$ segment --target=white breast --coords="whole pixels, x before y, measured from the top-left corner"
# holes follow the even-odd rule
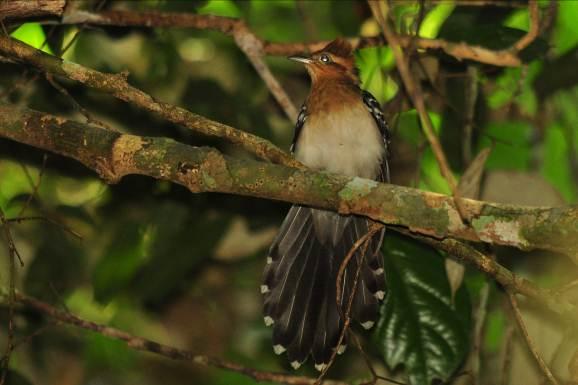
[[[298,139],[296,146],[295,157],[304,164],[314,169],[325,170],[336,173],[372,179],[377,178],[382,157],[384,156],[384,145],[375,121],[361,101],[356,107],[357,111],[351,111],[351,107],[347,109],[325,114],[313,114],[307,118]]]

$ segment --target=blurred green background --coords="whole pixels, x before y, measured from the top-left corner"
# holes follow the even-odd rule
[[[94,173],[71,160],[0,139],[0,206],[7,217],[40,215],[62,225],[30,220],[10,226],[25,266],[16,270],[18,289],[89,320],[110,325],[139,336],[265,370],[290,371],[286,358],[273,355],[270,331],[262,322],[259,288],[266,251],[289,205],[281,203],[221,194],[192,194],[180,186],[132,175],[115,185],[105,185]],[[521,54],[526,62],[521,68],[505,68],[458,60],[438,52],[411,51],[413,73],[423,86],[429,111],[457,178],[481,149],[492,147],[481,189],[481,199],[518,204],[553,206],[576,203],[578,194],[578,1],[555,2],[541,1],[542,19],[541,36]],[[10,26],[11,35],[47,52],[103,72],[129,71],[129,82],[158,99],[268,139],[288,150],[293,127],[233,39],[217,32],[190,29],[99,26],[67,26],[32,22]],[[388,273],[395,272],[390,285],[406,290],[406,300],[391,294],[385,306],[403,314],[405,304],[422,298],[413,290],[419,277],[433,294],[423,309],[402,315],[408,339],[386,334],[386,316],[374,334],[362,334],[365,348],[377,369],[413,383],[439,378],[455,383],[461,382],[472,331],[484,278],[473,269],[466,269],[464,285],[455,298],[449,289],[442,259],[435,251],[392,236],[386,243]],[[132,350],[117,342],[93,333],[53,324],[33,312],[18,311],[15,319],[17,347],[10,360],[9,384],[254,384],[253,380],[234,373],[176,362]],[[344,0],[80,1],[69,5],[78,10],[151,10],[242,17],[258,37],[273,42],[310,42],[344,36],[374,36],[380,32],[365,2]],[[356,55],[363,86],[382,102],[393,133],[392,183],[445,193],[449,192],[405,94],[389,47],[362,48]],[[481,6],[465,2],[393,1],[392,14],[398,32],[501,49],[508,47],[528,30],[528,11],[524,1]],[[101,93],[63,79],[55,79],[94,120],[120,131],[141,135],[165,136],[193,145],[211,145],[236,156],[246,156],[226,143],[204,138]],[[41,75],[12,63],[0,62],[0,101],[86,122],[86,117]],[[499,289],[490,282],[481,358],[482,383],[493,384],[501,379],[505,341],[512,324]],[[500,262],[550,288],[577,279],[577,269],[563,256],[498,249]],[[569,378],[566,349],[560,325],[541,310],[531,306],[525,311],[530,329],[561,378]],[[297,106],[305,99],[310,83],[303,68],[281,57],[266,57],[266,61]],[[538,385],[540,377],[518,340],[514,347],[519,350],[504,383]],[[369,378],[362,355],[352,348],[329,373],[332,377],[356,381]],[[434,357],[446,342],[411,340],[428,322],[449,332],[450,352]],[[8,288],[8,255],[2,247],[0,258],[0,286]],[[5,346],[8,312],[5,303],[0,309],[0,346]],[[405,359],[395,358],[390,346],[403,347]],[[307,365],[297,373],[314,377],[317,373]],[[426,312],[446,308],[450,318]],[[63,229],[63,225],[81,235],[81,240]]]

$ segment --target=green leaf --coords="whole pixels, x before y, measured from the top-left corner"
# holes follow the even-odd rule
[[[452,2],[448,2],[446,3],[441,3],[435,6],[425,17],[420,27],[419,32],[419,36],[426,38],[436,38],[442,25],[453,11],[456,5]]]
[[[386,363],[393,370],[403,365],[411,384],[428,385],[435,379],[447,381],[465,359],[469,346],[470,312],[469,294],[463,285],[457,292],[453,302],[444,267],[444,260],[436,250],[396,234],[388,233],[385,243],[385,268],[389,291],[382,309],[382,315],[375,332],[375,339]]]
[[[18,29],[11,33],[11,37],[19,40],[35,48],[40,49],[45,52],[49,54],[53,54],[49,47],[45,42],[46,38],[45,34],[40,24],[36,23],[26,23],[21,25]]]
[[[241,15],[239,8],[235,4],[232,0],[210,0],[207,4],[197,10],[199,14],[208,14],[221,16],[232,17],[240,17]]]
[[[447,181],[441,173],[437,160],[432,150],[428,147],[424,152],[421,159],[421,174],[419,184],[419,188],[424,190],[441,193],[448,195],[451,195],[451,190]]]
[[[20,208],[16,208],[13,212],[9,211],[10,201],[21,194],[32,192],[32,186],[23,170],[22,166],[15,162],[9,160],[5,160],[0,163],[0,205],[8,217],[19,212]],[[37,180],[39,172],[36,168],[29,167],[28,169],[33,181]]]
[[[488,105],[494,109],[503,107],[508,103],[515,102],[524,113],[532,116],[536,114],[537,108],[537,98],[533,86],[534,79],[540,72],[542,68],[541,62],[535,61],[527,67],[526,73],[522,73],[521,68],[508,68],[495,80],[496,88],[488,97]]]
[[[555,26],[553,43],[555,51],[559,56],[569,51],[578,44],[578,35],[576,32],[576,22],[578,19],[578,1],[558,1],[558,8],[556,26]]]
[[[85,361],[88,366],[97,369],[105,368],[108,370],[130,370],[135,363],[138,353],[128,347],[125,342],[117,340],[95,333],[91,333],[86,335],[85,356]]]
[[[506,325],[506,320],[503,313],[501,309],[496,310],[494,309],[488,313],[485,327],[484,346],[489,352],[496,354],[500,349],[503,343],[505,333]]]
[[[571,166],[569,161],[571,148],[565,135],[564,128],[557,124],[555,124],[546,129],[545,133],[543,161],[541,172],[544,176],[564,197],[567,202],[573,202],[576,198],[576,182],[573,178],[572,173]]]
[[[133,221],[122,221],[117,228],[115,236],[110,245],[96,266],[94,272],[94,294],[95,298],[98,302],[105,303],[112,299],[120,290],[125,289],[132,280],[136,271],[146,260],[146,255],[144,246],[146,242],[146,234],[143,234],[142,227]]]
[[[378,101],[382,103],[394,97],[399,88],[398,86],[388,73],[394,67],[395,63],[392,50],[388,47],[370,47],[356,51],[356,63],[360,71],[361,83],[363,84],[363,88],[375,96]]]
[[[530,144],[532,133],[532,128],[529,123],[521,122],[492,122],[485,128],[484,135],[479,144],[479,150],[489,146],[494,146],[486,164],[486,169],[495,169],[518,170],[523,171],[528,170],[532,154]]]

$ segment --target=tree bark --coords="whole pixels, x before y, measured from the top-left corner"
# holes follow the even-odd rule
[[[8,105],[0,105],[0,136],[75,159],[96,172],[106,181],[116,184],[124,175],[139,174],[180,184],[195,192],[219,192],[278,200],[334,210],[344,214],[357,214],[367,216],[386,224],[406,227],[413,232],[441,239],[447,237],[516,247],[522,249],[542,249],[565,253],[575,258],[578,251],[578,207],[562,207],[548,208],[508,205],[465,199],[461,200],[469,223],[463,223],[452,197],[405,187],[379,183],[366,179],[349,177],[228,156],[212,148],[189,146],[167,138],[143,137],[115,132],[26,109],[18,110]]]

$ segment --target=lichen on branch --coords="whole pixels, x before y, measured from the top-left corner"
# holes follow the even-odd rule
[[[448,237],[527,249],[543,249],[575,256],[578,251],[578,207],[561,207],[547,208],[507,205],[466,199],[460,201],[472,225],[463,223],[452,197],[420,190],[338,175],[229,156],[209,147],[192,147],[167,138],[144,137],[124,134],[26,109],[19,110],[7,105],[0,105],[0,136],[78,160],[109,182],[117,182],[126,175],[139,174],[180,184],[195,192],[218,192],[277,200],[335,210],[341,213],[364,215],[386,224],[405,227],[413,232],[441,239]]]

